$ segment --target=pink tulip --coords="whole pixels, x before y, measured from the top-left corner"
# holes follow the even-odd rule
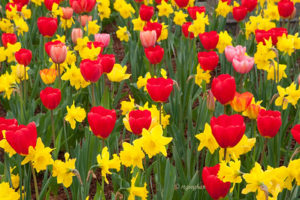
[[[109,45],[110,41],[110,34],[104,33],[99,33],[94,35],[94,40],[97,42],[101,42],[103,45],[103,47],[107,47]]]
[[[244,55],[242,56],[235,56],[233,59],[232,64],[235,70],[239,73],[243,74],[247,73],[253,68],[254,62],[254,58]]]
[[[230,62],[232,62],[234,57],[237,56],[239,57],[245,55],[246,49],[247,48],[239,45],[235,47],[231,46],[227,46],[225,49],[225,53],[226,59]]]
[[[84,15],[80,15],[82,16],[79,16],[78,20],[83,28],[84,26],[85,28],[87,21],[92,21],[92,16]]]
[[[141,31],[140,34],[140,39],[143,47],[146,48],[150,47],[155,45],[157,38],[156,32],[153,30],[151,31]]]
[[[50,56],[53,62],[57,64],[61,64],[62,63],[66,60],[67,52],[67,48],[65,44],[64,43],[60,43],[58,44],[52,45],[50,51]]]
[[[77,40],[78,38],[82,38],[83,36],[83,30],[82,32],[81,28],[73,28],[72,31],[71,35],[72,41],[74,44],[77,44]]]
[[[298,85],[300,85],[300,73],[298,76]]]
[[[73,9],[70,7],[62,7],[63,16],[61,17],[64,19],[71,19],[71,18],[73,14]]]

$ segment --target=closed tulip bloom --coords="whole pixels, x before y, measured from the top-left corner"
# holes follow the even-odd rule
[[[233,58],[233,60],[232,64],[235,70],[239,73],[243,74],[247,73],[253,68],[254,62],[254,58],[244,55],[245,56],[237,56]]]
[[[5,9],[7,11],[12,11],[12,9],[15,9],[19,12],[21,12],[22,8],[22,5],[21,4],[11,3],[10,2],[6,4]]]
[[[144,21],[150,21],[154,13],[154,7],[145,5],[143,5],[145,4],[141,5],[139,12],[140,18]]]
[[[104,33],[99,33],[94,35],[94,40],[97,42],[101,42],[103,45],[103,47],[107,47],[109,45],[110,41],[110,34]]]
[[[156,47],[151,47],[153,46],[144,49],[145,53],[146,56],[150,63],[155,65],[156,64],[160,63],[164,55],[164,49],[158,45],[154,46]]]
[[[59,104],[61,100],[61,93],[60,89],[49,87],[47,87],[43,90],[41,90],[40,95],[41,100],[43,104],[47,109],[52,110],[56,108]]]
[[[112,70],[115,64],[115,55],[113,54],[100,54],[98,57],[99,62],[101,66],[103,74],[104,73],[110,73]]]
[[[19,4],[23,7],[23,6],[28,4],[29,2],[29,0],[13,0],[14,3]]]
[[[155,45],[157,39],[156,34],[157,33],[153,30],[151,31],[141,31],[140,34],[140,39],[143,47],[146,48],[150,47]]]
[[[18,123],[16,119],[8,119],[0,117],[0,142],[3,138],[3,136],[2,131],[7,130],[12,126],[18,126]]]
[[[138,110],[134,110],[129,112],[129,124],[132,131],[135,135],[141,135],[143,129],[147,129],[148,130],[151,124],[152,119],[151,116],[151,112],[148,110],[142,110],[144,111]]]
[[[248,11],[246,7],[242,6],[238,6],[240,7],[234,7],[233,10],[233,18],[238,22],[242,21],[246,16]]]
[[[55,80],[58,73],[57,72],[55,69],[42,69],[44,70],[40,70],[40,76],[42,80],[45,84],[52,84]]]
[[[213,51],[209,51],[211,52],[199,52],[198,55],[198,61],[200,65],[200,66],[203,70],[207,70],[211,71],[215,69],[217,66],[219,61],[219,57],[217,53]]]
[[[61,41],[57,40],[53,41],[50,41],[46,43],[45,44],[45,50],[48,56],[50,57],[50,54],[51,48],[54,44],[55,45],[63,44]]]
[[[92,16],[84,15],[80,15],[78,18],[79,23],[80,21],[81,26],[85,27],[88,21],[92,21]]]
[[[80,14],[87,12],[91,12],[93,9],[96,3],[96,0],[69,0],[70,5],[73,9],[75,13]]]
[[[246,51],[246,47],[244,47],[239,45],[235,47],[231,46],[227,46],[225,49],[225,53],[226,59],[229,61],[227,62],[232,62],[234,57],[238,56],[239,57],[245,55]]]
[[[206,190],[212,199],[217,200],[224,198],[225,198],[230,189],[231,183],[229,182],[225,182],[225,183],[218,178],[218,173],[220,169],[220,165],[218,164],[212,167],[204,167],[202,173],[202,180]]]
[[[190,37],[188,38],[193,39],[194,37],[194,36],[193,32],[190,32],[188,31],[189,27],[192,23],[193,22],[187,22],[183,24],[182,27],[182,32],[186,38]]]
[[[3,33],[1,37],[3,46],[6,48],[7,48],[7,43],[14,44],[17,42],[17,36],[13,33]]]
[[[187,9],[190,16],[193,20],[196,20],[196,13],[200,13],[199,14],[206,11],[206,8],[203,6],[199,7],[201,6],[194,6],[192,7],[188,7],[188,9]]]
[[[32,57],[32,52],[30,50],[26,49],[21,49],[15,53],[15,57],[18,63],[24,65],[24,66],[28,66],[30,64]]]
[[[231,105],[232,109],[236,112],[242,112],[246,110],[249,106],[253,98],[253,94],[249,92],[245,92],[240,94],[241,93],[236,92],[235,95],[234,99],[231,101]]]
[[[265,40],[270,40],[268,39],[272,36],[270,31],[261,30],[257,29],[256,31],[255,29],[255,37],[257,44],[261,42],[263,42],[264,46],[265,44]]]
[[[242,116],[238,114],[230,115],[223,114],[216,118],[217,117],[212,117],[210,121],[212,132],[216,140],[220,147],[225,148],[233,147],[237,145],[242,138],[245,132],[246,127]]]
[[[59,4],[60,2],[60,0],[44,0],[45,7],[50,11],[52,10],[52,7],[54,3]]]
[[[278,111],[273,111],[271,110],[267,111],[263,109],[262,108],[259,112],[257,119],[257,127],[259,131],[259,132],[263,137],[270,138],[274,137],[278,132],[280,128],[282,123],[281,118],[281,113]]]
[[[37,139],[37,131],[36,126],[34,122],[32,122],[27,125],[11,126],[10,127],[5,133],[6,139],[7,141],[10,145],[18,154],[23,155],[27,155],[28,153],[29,148],[31,145],[34,149],[35,148]]]
[[[37,25],[40,33],[45,37],[52,37],[55,33],[57,29],[58,23],[57,18],[47,17],[39,17],[37,21]]]
[[[177,7],[183,8],[187,6],[189,2],[189,0],[175,0],[175,3],[179,6]]]
[[[165,79],[166,78],[159,78],[151,78],[147,80],[146,88],[152,100],[156,102],[163,102],[167,101],[173,89],[173,80],[169,78]]]
[[[71,19],[73,15],[73,9],[70,7],[62,7],[63,16],[61,17],[64,19]]]
[[[97,82],[101,76],[103,72],[102,73],[102,68],[98,60],[93,61],[88,59],[85,59],[81,61],[80,66],[80,70],[83,77],[86,81],[95,82]]]
[[[212,92],[217,100],[222,104],[224,105],[230,102],[234,98],[236,90],[236,83],[234,77],[233,77],[228,74],[222,74],[217,77],[214,78],[212,82],[212,89],[211,87]]]
[[[87,47],[90,49],[92,49],[92,46],[95,48],[101,47],[100,48],[99,56],[103,51],[104,45],[102,42],[96,42],[98,41],[90,42],[92,41],[88,42],[87,43]]]
[[[217,45],[219,40],[219,36],[217,32],[215,31],[209,31],[211,32],[206,32],[202,34],[199,34],[199,37],[201,42],[203,46],[206,50],[211,50],[215,49]]]
[[[280,16],[284,18],[287,18],[291,16],[294,10],[294,3],[292,1],[288,0],[280,0],[278,3],[278,11]]]
[[[76,44],[77,44],[77,40],[78,38],[82,38],[83,36],[83,32],[81,28],[73,28],[71,34],[71,38],[73,43]]]
[[[288,32],[286,28],[278,27],[274,27],[276,28],[273,28],[269,30],[272,40],[272,44],[275,45],[276,45],[278,41],[278,37],[280,37],[284,35],[284,34],[287,35],[288,35]]]
[[[298,124],[294,126],[291,130],[292,135],[294,139],[295,139],[298,144],[300,144],[300,124]]]
[[[252,11],[256,8],[257,4],[257,0],[242,0],[242,6],[246,7],[249,13],[250,12]]]
[[[67,48],[65,44],[63,43],[58,43],[60,44],[51,45],[50,54],[50,56],[53,62],[57,64],[61,64],[62,63],[66,60],[67,52]]]
[[[159,37],[160,37],[162,29],[162,25],[160,23],[156,22],[147,22],[143,29],[145,31],[150,31],[154,30],[156,33],[157,40]]]
[[[108,137],[110,135],[114,128],[116,120],[116,114],[115,110],[113,110],[105,109],[104,107],[100,106],[96,107],[92,107],[91,111],[88,114],[88,122],[94,135],[100,138],[104,139]]]

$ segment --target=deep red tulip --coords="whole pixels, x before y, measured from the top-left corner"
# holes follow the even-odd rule
[[[275,111],[269,110],[269,111],[262,109],[259,112],[257,119],[257,127],[259,132],[263,137],[270,138],[275,137],[275,136],[278,132],[280,128],[282,123],[281,118],[281,114],[279,111]]]
[[[220,147],[224,148],[233,147],[237,145],[242,138],[244,134],[246,128],[243,117],[242,116],[238,114],[230,115],[223,114],[216,118],[217,117],[212,117],[210,121],[211,125],[212,133],[214,136]]]
[[[140,18],[144,21],[150,21],[154,13],[154,7],[150,6],[147,6],[143,4],[140,8],[139,12]]]
[[[215,31],[209,31],[211,32],[207,32],[200,34],[199,35],[200,40],[203,46],[206,50],[211,50],[215,49],[217,45],[219,40],[219,36],[217,32]]]
[[[45,50],[48,56],[50,57],[50,51],[52,46],[55,45],[63,44],[61,41],[57,40],[53,41],[50,41],[46,43],[45,44]]]
[[[13,0],[14,3],[22,5],[22,8],[25,4],[26,6],[29,2],[29,0]]]
[[[7,119],[0,117],[0,142],[3,138],[3,136],[2,131],[5,130],[9,130],[10,128],[18,125],[18,123],[16,119]]]
[[[59,104],[61,100],[61,93],[60,89],[50,87],[46,87],[43,91],[42,89],[40,93],[40,98],[43,104],[47,109],[52,110],[56,108]]]
[[[6,4],[5,9],[5,10],[12,11],[12,8],[16,8],[18,12],[21,12],[23,6],[21,5],[23,4],[13,3],[10,2]]]
[[[286,28],[278,27],[276,27],[269,30],[269,31],[272,38],[272,44],[275,45],[276,45],[278,41],[278,37],[281,37],[283,34],[288,35],[288,32]]]
[[[201,6],[194,6],[192,7],[188,7],[188,9],[187,9],[190,16],[193,20],[196,20],[197,15],[196,14],[196,13],[200,13],[199,14],[206,11],[206,8],[203,6],[199,7]]]
[[[101,66],[103,73],[110,73],[112,70],[115,63],[115,55],[113,54],[100,54],[98,57],[99,62]]]
[[[250,12],[254,10],[256,8],[257,4],[257,0],[242,0],[242,4],[241,5],[247,8],[248,12]]]
[[[229,5],[231,4],[231,0],[220,0],[223,2],[227,2],[228,6]]]
[[[271,32],[269,31],[261,30],[257,29],[256,31],[255,29],[255,38],[257,43],[262,42],[265,46],[265,40],[269,40],[269,39],[271,36]]]
[[[238,6],[240,7],[234,7],[233,10],[233,18],[238,22],[243,20],[246,16],[248,11],[246,7],[242,6]]]
[[[188,31],[189,27],[192,23],[193,22],[187,22],[183,24],[182,27],[182,32],[186,38],[190,37],[188,38],[193,39],[194,37],[194,36],[193,32],[190,32]]]
[[[44,0],[45,7],[50,11],[52,11],[52,7],[54,3],[59,4],[60,2],[60,0]]]
[[[155,0],[156,4],[161,4],[161,2],[162,0]],[[166,2],[168,2],[168,0],[164,0]]]
[[[75,13],[80,14],[87,12],[91,12],[93,9],[96,3],[96,0],[69,0],[70,5],[73,9]]]
[[[220,165],[218,164],[212,167],[204,167],[202,173],[202,178],[205,188],[212,199],[217,200],[224,198],[226,196],[230,189],[231,183],[229,182],[224,183],[224,182],[219,179],[217,175],[219,171],[220,167]]]
[[[292,1],[288,0],[282,0],[278,2],[278,7],[279,15],[284,18],[287,18],[291,16],[294,10],[294,3]]]
[[[6,48],[7,48],[7,43],[14,44],[17,42],[17,36],[13,33],[3,33],[1,37],[3,46]]]
[[[175,0],[175,3],[181,8],[183,8],[187,6],[189,2],[189,0]]]
[[[300,124],[298,124],[294,126],[291,130],[292,135],[294,139],[295,139],[298,144],[300,144]],[[1,131],[1,127],[0,129]]]
[[[30,50],[26,49],[21,49],[15,53],[15,57],[18,63],[24,65],[24,66],[28,66],[30,64],[32,57],[32,52]]]
[[[149,47],[144,49],[145,53],[146,56],[150,63],[155,65],[156,64],[160,63],[164,55],[164,49],[158,45],[154,46],[156,47]]]
[[[102,68],[99,61],[97,60],[93,61],[88,59],[85,59],[81,61],[80,66],[80,70],[83,77],[86,81],[97,82],[103,73]]]
[[[143,129],[147,129],[148,130],[151,124],[152,119],[151,116],[151,112],[148,110],[142,110],[144,111],[138,110],[134,110],[129,112],[129,124],[132,131],[135,135],[139,135],[141,134]]]
[[[103,108],[102,106],[97,106],[99,107],[92,107],[91,111],[88,114],[88,122],[92,130],[93,134],[100,138],[106,139],[104,138],[106,138],[110,135],[114,128],[116,120],[116,114],[115,110],[111,110]]]
[[[211,88],[212,92],[215,97],[220,103],[224,105],[230,102],[234,98],[236,90],[236,83],[234,77],[233,77],[228,74],[222,74],[213,79]]]
[[[162,29],[162,25],[160,23],[156,22],[147,22],[143,29],[144,31],[155,30],[157,38],[158,40],[161,34]]]
[[[47,17],[39,17],[37,21],[37,25],[40,33],[45,37],[52,37],[55,33],[57,29],[58,23],[57,18]]]
[[[37,139],[37,131],[36,126],[34,122],[32,122],[27,125],[28,126],[22,125],[11,127],[10,127],[8,131],[7,129],[5,134],[7,142],[10,144],[10,145],[18,154],[23,155],[27,155],[28,153],[29,148],[31,145],[34,149],[35,148]]]
[[[173,80],[169,78],[166,79],[161,77],[159,78],[151,78],[147,80],[147,84],[146,87],[149,94],[152,100],[156,102],[163,102],[167,101],[173,89]]]
[[[95,48],[101,47],[100,48],[100,53],[98,54],[101,54],[102,53],[104,48],[104,44],[101,42],[93,41],[95,42],[89,42],[87,43],[87,47],[90,49],[92,49],[92,44],[94,47]]]
[[[198,61],[200,65],[200,67],[204,70],[210,70],[210,71],[214,70],[217,66],[219,61],[219,57],[217,53],[213,51],[209,51],[211,52],[199,52],[198,55]]]

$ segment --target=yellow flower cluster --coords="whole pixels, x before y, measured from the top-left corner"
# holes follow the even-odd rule
[[[75,107],[75,104],[73,100],[73,103],[71,107],[67,106],[66,109],[67,107],[67,115],[65,116],[65,120],[69,122],[71,126],[71,127],[73,130],[75,129],[76,121],[78,122],[82,122],[86,117],[86,113],[84,109],[84,108],[79,107]]]
[[[106,18],[109,18],[111,13],[110,6],[110,0],[97,0],[97,5],[98,13],[100,17],[101,21],[102,20]]]
[[[188,31],[193,33],[195,36],[195,37],[199,35],[200,34],[205,32],[205,26],[208,25],[209,25],[209,20],[207,15],[206,17],[204,12],[201,13],[199,14],[198,12],[196,15],[196,20],[194,20],[192,24],[189,26]]]
[[[133,8],[131,4],[128,3],[124,0],[116,0],[114,4],[114,6],[113,4],[115,10],[120,13],[121,17],[125,19],[132,17],[133,16],[131,15],[135,13],[135,9]]]
[[[295,83],[293,82],[291,85],[285,88],[284,88],[279,85],[277,87],[278,93],[279,95],[275,101],[275,105],[278,106],[282,106],[282,109],[285,110],[290,102],[295,108],[297,104],[297,103],[300,98],[300,91],[299,87],[297,90],[296,87],[297,87]]]

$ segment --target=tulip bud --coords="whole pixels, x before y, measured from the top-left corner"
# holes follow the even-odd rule
[[[212,111],[212,113],[215,109],[215,100],[213,94],[211,90],[208,91],[207,99],[206,101],[208,110]]]
[[[73,9],[70,7],[62,7],[63,16],[61,17],[64,19],[71,19],[71,18],[73,14]]]
[[[24,65],[24,66],[28,66],[30,64],[32,57],[32,52],[30,50],[26,49],[21,49],[15,53],[15,57],[18,63]]]
[[[159,78],[151,78],[147,80],[146,88],[147,88],[148,93],[153,101],[158,102],[163,102],[167,101],[173,89],[173,87],[174,83],[172,79],[168,78],[166,79],[161,77]]]
[[[94,40],[97,42],[101,42],[103,45],[103,47],[107,47],[109,45],[110,41],[110,34],[104,33],[99,33],[94,35]]]
[[[77,40],[78,38],[82,38],[83,37],[83,33],[81,28],[73,28],[72,31],[71,35],[72,41],[74,44],[77,44]]]
[[[60,89],[50,87],[46,87],[43,91],[42,89],[40,93],[40,98],[43,104],[47,109],[52,110],[56,108],[59,104],[61,100],[61,93]]]
[[[53,62],[57,64],[61,64],[62,63],[66,60],[67,52],[67,48],[65,44],[63,43],[58,43],[60,44],[52,45],[50,51],[50,56]]]
[[[40,76],[42,80],[45,84],[52,84],[55,80],[57,75],[57,71],[54,69],[42,69],[44,70],[40,70]]]
[[[144,5],[141,5],[139,12],[140,18],[144,21],[150,21],[154,13],[154,7],[150,6],[147,6],[143,4]]]
[[[238,22],[243,20],[246,16],[248,11],[246,7],[242,6],[238,6],[240,7],[234,7],[233,10],[233,18]]]
[[[259,112],[257,119],[257,127],[259,132],[262,136],[267,138],[271,138],[275,137],[279,130],[281,126],[282,122],[281,117],[281,113],[278,111],[274,111],[270,110],[268,111],[261,109]]]
[[[211,50],[215,49],[217,45],[219,40],[219,36],[217,32],[215,31],[211,31],[209,32],[205,32],[201,34],[199,34],[199,37],[201,42],[203,46],[206,50]]]
[[[3,46],[6,48],[7,48],[7,44],[9,43],[11,44],[15,44],[17,41],[17,36],[13,33],[3,33],[1,37]]]
[[[39,17],[37,21],[37,25],[40,33],[45,37],[52,37],[55,33],[57,29],[58,25],[58,23],[57,18],[45,17]]]
[[[145,48],[150,47],[155,45],[157,38],[156,33],[153,29],[152,31],[141,31],[140,34],[140,39],[143,47]]]

